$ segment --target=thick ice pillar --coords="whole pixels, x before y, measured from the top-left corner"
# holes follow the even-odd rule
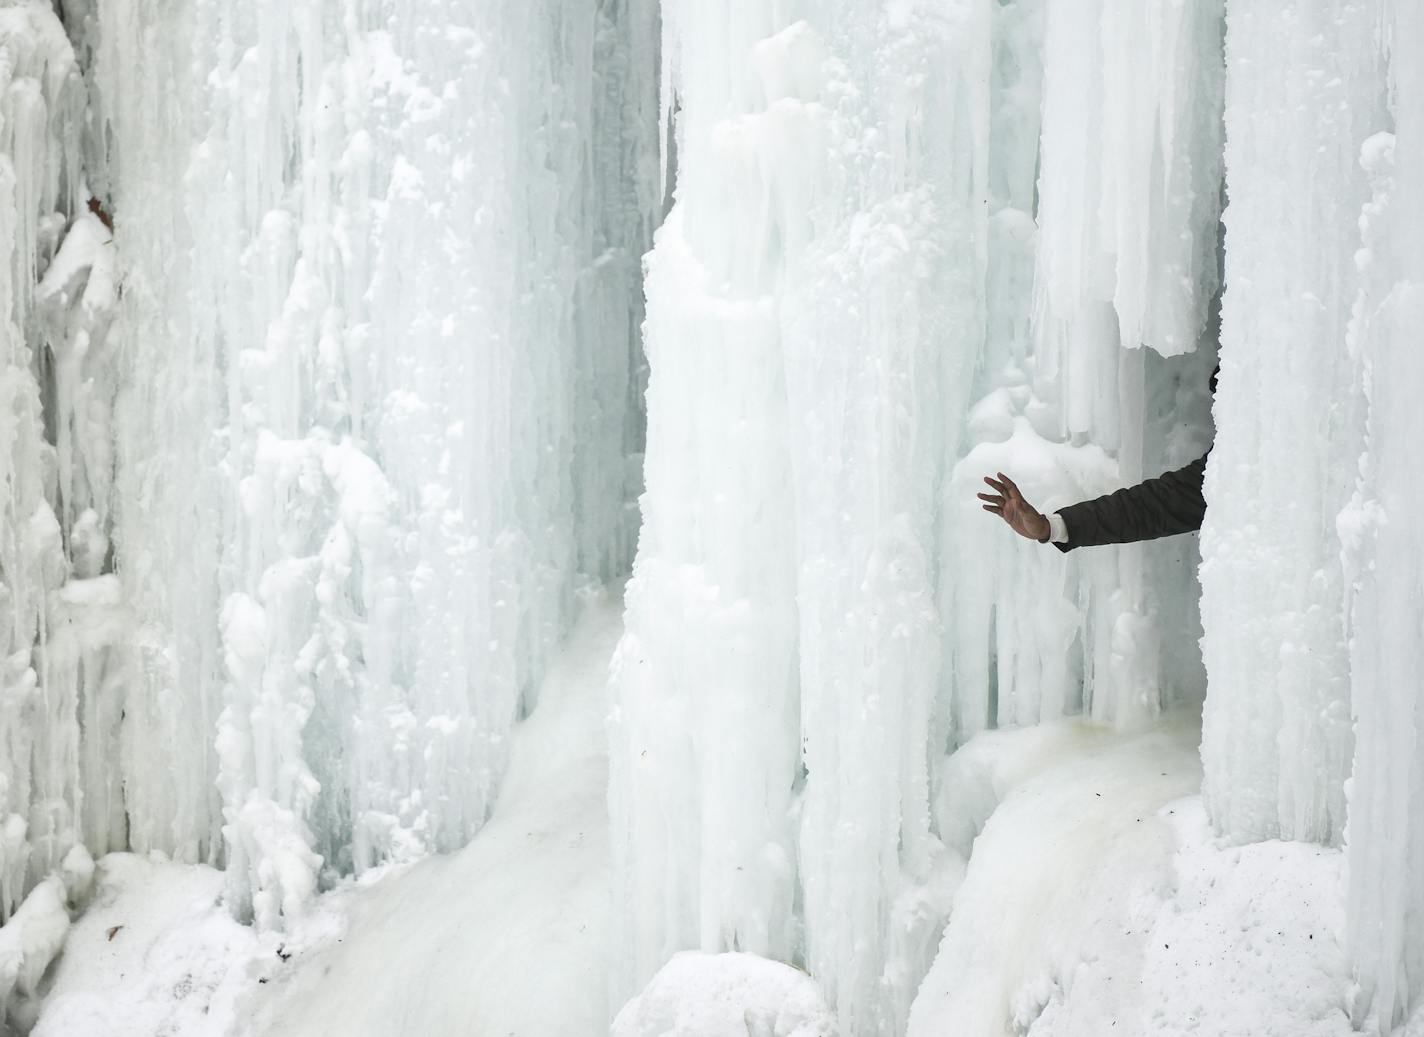
[[[1344,338],[1355,294],[1359,212],[1369,193],[1358,155],[1362,141],[1381,124],[1382,78],[1373,4],[1328,2],[1272,3],[1237,0],[1228,9],[1226,119],[1226,285],[1222,313],[1221,375],[1215,410],[1219,436],[1206,475],[1207,516],[1202,536],[1203,651],[1209,679],[1203,734],[1204,790],[1214,822],[1229,837],[1242,841],[1275,837],[1338,841],[1345,819],[1344,783],[1351,756],[1348,668],[1336,516],[1352,491],[1358,442],[1349,406],[1340,402],[1353,380]]]
[[[766,72],[787,79],[773,108],[758,68],[759,45],[787,27],[766,4],[707,4],[690,1],[663,5],[664,106],[677,109],[676,202],[647,261],[648,446],[639,554],[627,592],[627,632],[615,659],[610,759],[615,878],[614,1004],[633,994],[675,950],[732,948],[787,960],[795,954],[795,866],[792,797],[799,770],[795,511],[787,436],[788,418],[781,324],[782,284],[810,229],[804,203],[807,174],[815,173],[820,111],[787,89],[815,89],[820,72],[817,39],[803,32],[799,65],[786,68],[774,52]]]
[[[1347,938],[1358,982],[1350,996],[1355,1025],[1388,1034],[1424,1002],[1424,599],[1424,546],[1419,538],[1417,516],[1424,513],[1424,484],[1419,477],[1418,448],[1424,437],[1420,393],[1424,388],[1424,352],[1419,347],[1424,318],[1424,75],[1415,56],[1424,51],[1424,12],[1409,0],[1387,4],[1393,134],[1381,133],[1366,140],[1360,157],[1373,189],[1362,215],[1363,247],[1356,257],[1361,281],[1349,331],[1350,357],[1359,364],[1367,411],[1367,437],[1357,493],[1339,520],[1351,606],[1348,621],[1355,741],[1353,781],[1349,792]]]
[[[990,88],[996,3],[964,3],[949,18],[917,6],[896,17],[858,2],[821,7],[814,23],[831,56],[817,97],[827,106],[820,171],[798,175],[794,153],[777,157],[790,182],[777,191],[788,205],[809,204],[814,232],[791,278],[782,311],[796,530],[801,736],[805,777],[799,832],[806,966],[823,986],[847,1033],[901,1033],[948,907],[940,877],[950,865],[929,820],[931,769],[940,730],[934,713],[941,682],[939,584],[941,486],[959,445],[974,372],[984,340],[990,146]],[[806,44],[797,37],[764,45],[764,57],[789,64]],[[805,203],[792,190],[797,180],[817,185]]]
[[[664,7],[667,96],[677,104],[677,202],[648,263],[649,440],[644,525],[616,668],[611,793],[615,834],[617,993],[626,997],[677,948],[742,949],[804,963],[826,989],[848,1032],[895,1032],[902,1023],[948,906],[939,876],[944,853],[929,829],[929,762],[937,757],[939,488],[958,441],[983,332],[993,4],[972,3],[948,20],[914,5],[891,13],[848,2],[826,6],[677,3]]]

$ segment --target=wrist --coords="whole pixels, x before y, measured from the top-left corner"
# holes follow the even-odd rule
[[[1038,543],[1045,544],[1049,543],[1052,535],[1052,526],[1050,521],[1045,514],[1039,513],[1039,529],[1041,529],[1041,534],[1034,537]]]

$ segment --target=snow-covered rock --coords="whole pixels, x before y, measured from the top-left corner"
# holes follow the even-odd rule
[[[711,954],[684,952],[674,955],[642,991],[621,1009],[612,1025],[612,1037],[834,1037],[838,1030],[817,984],[803,972],[786,965],[746,953]]]

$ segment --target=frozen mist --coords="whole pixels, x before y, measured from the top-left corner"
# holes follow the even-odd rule
[[[400,1029],[611,1027],[619,1034],[1100,1034],[1110,1022],[1141,1033],[1424,1034],[1424,555],[1416,544],[1424,270],[1424,11],[1404,0],[0,0],[0,1033],[225,1033]],[[1047,511],[1180,466],[1210,450],[1202,535],[1063,554],[1016,538],[978,509],[979,478],[1005,470]],[[579,891],[577,934],[560,929],[551,887]],[[394,974],[424,991],[418,1014],[378,986]],[[119,949],[99,921],[149,911]],[[127,967],[145,972],[143,986],[102,987]]]

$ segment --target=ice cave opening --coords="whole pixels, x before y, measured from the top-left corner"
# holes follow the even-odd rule
[[[1105,1034],[1424,1037],[1424,550],[1416,535],[1424,386],[1424,6],[1402,0],[0,0],[0,1037],[504,1037],[1101,1037]],[[1064,552],[1013,535],[975,499],[983,476],[1007,472],[1045,515],[1206,455],[1201,533]]]

